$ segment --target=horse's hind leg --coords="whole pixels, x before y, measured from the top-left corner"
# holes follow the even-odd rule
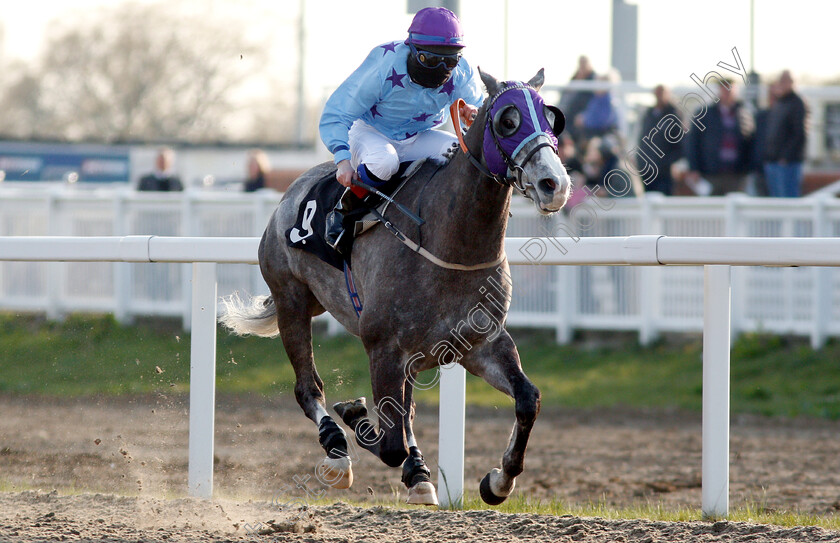
[[[284,282],[282,292],[275,293],[272,287],[272,292],[277,308],[278,327],[286,352],[294,370],[296,379],[295,396],[304,413],[319,427],[319,442],[328,455],[317,468],[316,475],[321,482],[340,489],[349,488],[353,482],[352,468],[347,448],[346,434],[335,422],[326,411],[322,380],[319,376],[315,365],[312,345],[311,310],[316,302],[308,287],[292,279]]]
[[[426,464],[413,433],[412,426],[415,413],[415,406],[412,396],[413,388],[409,385],[404,384],[404,396],[401,408],[392,402],[390,395],[381,398],[375,409],[379,414],[381,431],[377,432],[369,418],[365,398],[335,404],[334,408],[342,419],[353,431],[359,444],[381,458],[383,453],[382,441],[386,438],[386,431],[390,431],[392,436],[398,437],[393,420],[389,415],[383,415],[380,410],[388,404],[397,412],[392,412],[393,416],[401,416],[408,453],[406,458],[404,449],[399,452],[397,458],[401,457],[405,459],[402,463],[403,473],[401,479],[408,489],[407,503],[421,505],[438,505],[437,495],[434,486],[431,482],[431,473]],[[389,465],[399,465],[382,458]]]
[[[498,338],[487,346],[486,355],[473,357],[464,364],[468,371],[483,378],[492,386],[514,398],[515,402],[516,422],[507,448],[502,458],[502,467],[492,469],[480,482],[480,493],[482,500],[491,505],[497,505],[503,502],[511,493],[515,485],[515,478],[524,470],[524,457],[530,433],[540,409],[540,394],[538,389],[527,377],[522,370],[518,354],[514,344],[507,332],[503,332]]]
[[[339,416],[354,431],[357,443],[362,447],[368,450],[390,467],[400,467],[409,455],[405,441],[405,420],[406,410],[403,406],[406,380],[401,363],[403,356],[398,348],[389,346],[379,346],[368,349],[373,397],[375,404],[373,408],[379,419],[378,431],[367,417],[368,413],[364,399],[338,403],[333,406]]]
[[[407,503],[422,505],[439,505],[435,488],[431,481],[431,473],[426,464],[413,433],[413,422],[415,415],[415,403],[413,399],[413,387],[409,382],[405,390],[403,407],[406,412],[404,416],[404,424],[407,444],[410,454],[403,464],[403,470],[402,481],[408,489]]]

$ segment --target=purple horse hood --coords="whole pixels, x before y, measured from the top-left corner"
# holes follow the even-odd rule
[[[521,82],[506,81],[503,89],[493,99],[489,107],[483,145],[484,157],[490,171],[495,175],[504,176],[508,169],[507,159],[512,161],[521,148],[532,140],[542,135],[548,138],[553,148],[557,149],[558,141],[545,114],[545,103],[535,89]],[[494,130],[494,123],[499,113],[509,107],[514,107],[519,111],[520,125],[512,135],[505,137],[499,136]]]

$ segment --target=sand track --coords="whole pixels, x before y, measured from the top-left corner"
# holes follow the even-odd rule
[[[288,399],[268,400],[249,396],[219,397],[216,422],[216,499],[211,502],[184,498],[187,475],[187,397],[157,395],[139,398],[62,400],[0,396],[0,489],[0,541],[64,540],[75,541],[225,541],[229,540],[346,541],[840,541],[840,534],[812,528],[784,529],[736,523],[669,523],[500,514],[494,511],[450,512],[431,510],[358,509],[345,504],[311,507],[313,497],[359,501],[405,495],[397,470],[389,469],[363,450],[354,463],[356,482],[348,492],[323,488],[311,474],[322,455],[314,427]],[[629,506],[650,503],[698,508],[700,503],[700,416],[678,412],[603,410],[543,410],[531,438],[525,473],[518,479],[516,492],[535,498],[559,498],[573,505],[601,501],[610,505]],[[734,417],[731,430],[731,504],[832,515],[840,508],[840,422]],[[473,494],[482,475],[497,464],[513,423],[512,405],[492,409],[469,409],[465,483]],[[437,458],[437,409],[418,408],[417,438],[431,467]]]

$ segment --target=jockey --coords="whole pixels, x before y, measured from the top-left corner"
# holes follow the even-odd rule
[[[352,180],[356,179],[376,188],[381,187],[396,173],[401,162],[444,155],[456,141],[455,135],[432,128],[443,124],[448,114],[448,105],[462,97],[468,105],[460,114],[465,119],[473,117],[484,99],[475,73],[461,54],[464,44],[460,22],[454,13],[442,7],[423,8],[417,12],[408,30],[408,38],[403,42],[391,42],[375,47],[360,66],[343,82],[327,101],[319,126],[321,139],[334,157],[337,166],[336,179],[347,189],[333,211],[327,216],[326,241],[340,252],[339,244],[344,236],[343,215],[360,207],[367,190],[352,185]]]

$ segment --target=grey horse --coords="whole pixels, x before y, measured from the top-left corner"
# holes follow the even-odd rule
[[[499,468],[492,469],[480,483],[481,499],[492,505],[502,503],[514,488],[515,479],[523,470],[527,440],[540,408],[540,393],[523,372],[516,346],[504,326],[512,289],[503,246],[513,189],[529,197],[542,215],[558,211],[569,198],[571,182],[557,154],[551,132],[559,135],[564,123],[560,111],[544,105],[537,92],[545,81],[542,69],[527,83],[501,82],[478,70],[489,95],[463,139],[463,151],[457,151],[445,165],[428,160],[394,198],[426,220],[422,228],[393,206],[384,211],[391,228],[377,227],[356,239],[351,253],[356,288],[365,308],[358,315],[350,301],[342,273],[311,254],[287,246],[284,233],[294,225],[301,203],[313,183],[336,169],[332,163],[321,164],[304,173],[291,185],[270,220],[259,246],[259,267],[272,295],[248,299],[228,298],[221,322],[235,333],[280,337],[296,375],[295,396],[305,415],[319,426],[319,441],[327,454],[315,473],[334,488],[348,488],[353,482],[345,432],[327,412],[323,385],[313,359],[311,319],[327,310],[352,334],[360,337],[367,353],[378,429],[370,422],[365,399],[338,403],[333,408],[355,435],[357,443],[392,467],[402,467],[409,503],[437,505],[436,491],[412,430],[415,408],[412,394],[419,372],[454,362],[514,399],[516,422]],[[522,140],[514,152],[505,152],[507,137],[513,138],[529,118],[535,126],[533,137]],[[494,174],[487,168],[491,153],[505,161],[506,175]],[[532,95],[530,112],[510,101],[520,94]],[[393,235],[393,228],[415,243],[411,248]],[[543,106],[535,112],[534,101]]]

